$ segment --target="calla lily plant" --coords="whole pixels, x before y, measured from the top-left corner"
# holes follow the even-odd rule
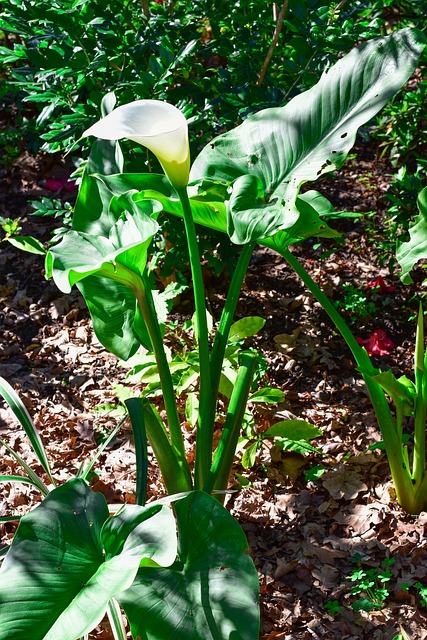
[[[64,290],[77,283],[87,301],[99,339],[121,357],[130,357],[141,343],[154,350],[158,363],[168,424],[164,428],[151,408],[145,412],[149,437],[160,463],[169,490],[225,488],[254,365],[249,354],[242,354],[242,364],[219,449],[221,458],[211,452],[222,363],[228,335],[246,270],[257,242],[280,252],[320,301],[346,339],[361,370],[368,370],[367,355],[333,307],[290,252],[289,246],[312,236],[334,237],[338,235],[327,223],[339,215],[325,197],[316,191],[299,192],[302,183],[317,180],[323,173],[340,168],[353,144],[359,127],[373,117],[412,75],[424,46],[424,36],[411,27],[361,44],[326,71],[317,84],[282,107],[266,109],[247,119],[242,125],[214,139],[201,152],[192,166],[187,189],[189,165],[188,134],[184,116],[173,106],[156,101],[143,100],[116,108],[84,132],[112,142],[125,137],[144,145],[157,155],[167,177],[151,174],[126,174],[117,162],[117,142],[109,143],[109,154],[96,143],[81,186],[71,233],[48,253],[47,271]],[[154,228],[159,209],[184,218],[187,234],[196,312],[200,367],[199,406],[194,474],[187,463],[167,360],[164,354],[161,323],[157,318],[154,296],[148,285],[146,243]],[[204,290],[194,222],[227,233],[242,249],[212,346],[209,342]],[[400,454],[392,453],[396,438],[385,427],[383,436],[400,502],[410,510],[409,479],[402,479]],[[70,251],[70,242],[96,244],[100,255],[95,264]],[[383,414],[385,404],[374,391],[376,411]],[[108,298],[99,293],[108,281]],[[108,249],[107,241],[116,243],[113,250]]]
[[[226,527],[222,533],[215,524],[225,511],[216,497],[226,490],[252,382],[256,359],[252,352],[242,351],[239,369],[218,444],[213,446],[222,367],[227,342],[245,274],[256,243],[281,253],[325,309],[348,344],[363,375],[376,411],[400,505],[412,513],[426,506],[425,448],[420,446],[411,471],[408,454],[402,447],[402,414],[420,406],[425,416],[425,383],[426,359],[421,357],[421,337],[417,341],[417,387],[394,381],[374,369],[368,356],[331,303],[291,253],[290,246],[312,236],[335,237],[339,235],[327,223],[340,215],[323,195],[313,190],[300,193],[301,185],[342,166],[361,125],[370,120],[413,74],[426,42],[423,35],[414,29],[405,29],[359,45],[325,72],[317,84],[284,106],[262,110],[233,130],[213,139],[190,166],[187,123],[177,107],[157,101],[142,100],[115,108],[115,97],[107,94],[102,105],[102,118],[83,134],[96,137],[80,186],[71,228],[47,254],[46,272],[65,293],[76,284],[87,302],[96,335],[102,344],[121,359],[128,360],[141,346],[154,354],[160,379],[165,418],[145,397],[126,401],[134,433],[137,462],[137,500],[143,505],[144,451],[147,437],[157,459],[167,491],[177,498],[189,494],[188,502],[176,504],[178,535],[177,558],[173,564],[159,552],[146,559],[135,521],[130,527],[127,511],[115,525],[108,524],[106,509],[91,535],[92,515],[84,524],[93,545],[85,559],[90,598],[96,593],[95,581],[105,597],[115,596],[125,609],[134,637],[209,640],[257,640],[259,626],[256,570],[246,555],[241,533]],[[184,218],[190,258],[199,362],[199,396],[194,463],[189,461],[181,428],[180,405],[175,393],[163,339],[165,318],[162,295],[153,288],[149,270],[149,245],[159,226],[157,219],[161,211]],[[242,247],[212,344],[208,332],[205,295],[195,223],[226,233],[232,242]],[[126,173],[119,141],[124,138],[143,145],[157,156],[165,174]],[[134,582],[117,571],[117,584],[123,584],[123,593],[107,594],[103,575],[119,569],[122,551],[132,567]],[[16,578],[14,595],[9,596],[7,638],[22,639],[8,633],[16,627],[13,600],[25,592],[26,573],[24,569]],[[51,628],[65,640],[73,640],[68,605],[59,624]],[[43,580],[56,564],[56,546],[50,547],[42,564]],[[220,541],[204,555],[193,544],[193,537]],[[393,420],[385,392],[396,395],[400,419]],[[79,483],[72,488],[85,514],[86,489]],[[129,543],[116,542],[112,533],[136,531]],[[416,438],[419,442],[425,422],[418,420]],[[81,580],[73,575],[73,589],[79,591]],[[55,582],[65,589],[61,574],[55,573]],[[7,578],[13,574],[10,562],[7,566]],[[22,535],[14,553],[19,556]],[[75,596],[69,607],[80,602]],[[54,636],[39,634],[40,640]],[[80,625],[85,633],[89,623]],[[138,544],[142,555],[135,555]]]

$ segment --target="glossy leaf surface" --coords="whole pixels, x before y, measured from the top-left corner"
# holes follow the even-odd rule
[[[54,490],[38,507],[22,518],[17,532],[0,571],[0,640],[22,640],[30,637],[35,640],[74,640],[93,629],[104,616],[109,600],[118,592],[130,586],[141,562],[150,566],[170,565],[176,557],[176,540],[174,520],[170,509],[159,505],[146,508],[129,506],[110,519],[105,499],[101,494],[92,492],[83,480],[74,479]]]
[[[117,598],[123,607],[131,625],[132,636],[152,640],[171,638],[175,640],[223,640],[228,637],[237,640],[256,640],[258,636],[258,584],[257,573],[250,557],[246,554],[247,544],[243,531],[226,509],[210,495],[199,491],[176,503],[175,507],[178,526],[178,561],[168,569],[140,568],[133,586]]]
[[[229,235],[234,242],[242,244],[271,236],[279,230],[290,229],[298,220],[301,214],[295,205],[295,200],[302,183],[316,180],[324,173],[341,167],[354,142],[358,128],[372,118],[409,78],[415,69],[424,45],[424,36],[415,29],[402,29],[387,37],[371,40],[360,45],[324,72],[319,82],[314,87],[294,98],[285,107],[265,109],[250,117],[235,129],[218,137],[205,147],[194,163],[191,174],[191,182],[215,181],[232,185],[227,225]]]

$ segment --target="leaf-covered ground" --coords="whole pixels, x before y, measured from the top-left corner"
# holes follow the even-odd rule
[[[427,639],[427,608],[423,607],[417,582],[427,586],[426,512],[417,517],[405,514],[396,503],[382,450],[368,448],[380,439],[373,413],[350,353],[324,312],[282,260],[270,251],[259,250],[250,266],[237,316],[260,315],[268,321],[254,343],[268,360],[269,383],[286,391],[283,405],[260,407],[256,415],[259,430],[286,418],[304,418],[321,429],[324,435],[314,443],[321,453],[304,456],[265,444],[253,468],[245,472],[237,462],[235,470],[248,478],[249,486],[230,495],[227,506],[244,527],[261,581],[262,640],[306,640],[313,638],[391,640],[403,630],[411,640]],[[101,405],[115,402],[115,384],[124,384],[126,370],[95,340],[84,304],[76,291],[67,297],[44,279],[42,258],[21,253],[5,242],[0,251],[0,373],[18,390],[46,443],[58,482],[70,478],[93,452],[100,439],[119,420],[115,415],[103,416],[93,410]],[[411,376],[413,342],[419,283],[405,289],[397,277],[375,265],[372,238],[381,225],[381,216],[338,223],[345,236],[342,246],[325,241],[319,249],[314,242],[295,249],[295,253],[332,300],[342,301],[344,282],[358,287],[373,305],[371,314],[350,321],[358,338],[371,339],[374,331],[384,331],[388,340],[382,354],[374,356],[375,365]],[[24,216],[24,231],[49,238],[49,221],[28,217],[27,201],[40,196],[69,198],[63,191],[54,194],[46,188],[46,180],[65,176],[63,165],[24,156],[10,169],[0,172],[0,209],[2,217]],[[339,179],[324,181],[319,187],[339,209],[385,211],[381,198],[388,186],[387,165],[375,161],[375,150],[361,146],[358,160],[349,163]],[[126,425],[100,460],[91,487],[104,493],[109,502],[133,502],[134,458],[130,426]],[[384,560],[391,558],[388,594],[378,611],[354,611],[350,575],[355,569],[384,569]],[[1,486],[0,513],[24,513],[38,498],[28,485]],[[0,410],[0,435],[29,462],[36,465],[24,436],[3,406]],[[226,288],[225,279],[210,280],[208,290],[211,309],[217,309]],[[164,491],[155,465],[150,466],[149,493],[151,499]],[[18,472],[10,455],[3,450],[0,473]],[[2,524],[0,531],[4,544],[11,540],[15,524]],[[319,479],[307,480],[306,473],[315,466],[325,469]],[[111,639],[107,625],[101,625],[92,637]],[[375,291],[368,286],[381,275],[386,287]],[[173,313],[187,317],[185,298]],[[190,453],[193,439],[189,428],[186,432]]]

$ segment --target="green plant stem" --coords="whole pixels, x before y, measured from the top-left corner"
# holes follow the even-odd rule
[[[414,415],[414,442],[413,465],[413,474],[412,472],[414,487],[416,492],[425,475],[426,447],[426,391],[423,387],[422,381],[417,382],[417,394],[415,402]]]
[[[144,416],[143,404],[144,400],[138,396],[133,398],[128,398],[125,403],[129,416],[131,422],[134,439],[135,454],[136,460],[136,482],[135,501],[137,505],[145,506],[146,500],[146,496],[148,469],[147,437]]]
[[[243,246],[235,269],[215,337],[210,359],[212,397],[215,398],[215,404],[212,405],[214,413],[216,410],[216,402],[220,381],[223,361],[230,330],[234,317],[236,308],[239,298],[243,281],[252,255],[255,247],[255,243],[249,243]],[[214,421],[215,414],[211,417]]]
[[[126,640],[126,631],[121,613],[120,607],[117,602],[113,597],[107,604],[107,613],[113,634],[115,640]]]
[[[255,368],[256,360],[256,355],[249,352],[241,352],[239,360],[239,369],[235,385],[233,389],[222,434],[218,445],[214,455],[212,465],[206,482],[204,487],[204,491],[211,492],[213,488],[222,490],[227,488],[228,480],[230,475],[240,431],[242,425]]]
[[[426,404],[427,400],[426,395],[427,390],[426,385],[427,380],[425,369],[424,338],[424,320],[422,306],[420,303],[419,308],[415,348],[414,371],[415,379],[416,395],[414,411],[414,439],[413,462],[413,479],[415,491],[422,481],[425,474],[426,444]]]
[[[158,369],[163,394],[163,398],[168,421],[171,444],[181,469],[191,486],[191,472],[186,457],[184,444],[170,369],[167,360],[162,337],[152,296],[150,286],[146,283],[142,281],[143,286],[139,287],[135,292],[138,304],[149,334]]]
[[[369,376],[369,372],[374,372],[373,366],[367,353],[357,342],[354,336],[334,306],[298,261],[287,248],[279,252],[294,270],[321,305],[334,323],[349,347],[363,376],[380,428],[398,501],[402,508],[411,513],[415,513],[416,503],[415,494],[410,471],[404,459],[402,443],[385,395],[380,386]]]
[[[181,203],[188,245],[193,286],[197,326],[197,337],[199,357],[200,375],[199,408],[198,425],[196,439],[196,446],[194,480],[195,490],[203,487],[211,466],[214,423],[210,417],[212,413],[210,406],[212,402],[212,392],[210,378],[210,367],[209,336],[207,320],[205,293],[201,264],[201,258],[198,246],[196,231],[190,204],[186,188],[179,188],[177,192]]]
[[[142,410],[144,414],[144,421],[148,439],[153,449],[154,454],[159,465],[167,491],[169,495],[174,495],[191,491],[192,487],[191,475],[183,470],[168,438],[162,419],[157,411],[146,398],[142,398]]]

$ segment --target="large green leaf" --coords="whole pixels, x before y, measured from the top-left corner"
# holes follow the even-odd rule
[[[130,190],[139,190],[139,196],[135,200],[152,199],[158,201],[165,212],[179,217],[183,217],[182,208],[178,196],[166,177],[158,174],[120,174],[116,175],[99,175],[93,176],[117,197]],[[220,186],[212,183],[207,183],[189,189],[190,201],[194,222],[218,231],[226,232],[227,228],[226,217],[225,200],[228,199],[227,190]]]
[[[265,109],[250,117],[235,129],[218,137],[205,147],[194,163],[191,173],[191,182],[215,181],[233,186],[228,209],[228,232],[234,242],[242,244],[271,236],[279,230],[292,228],[301,214],[294,205],[301,183],[317,180],[321,174],[341,167],[349,150],[353,145],[358,128],[374,116],[408,79],[415,69],[425,43],[424,36],[416,30],[408,28],[395,32],[387,37],[372,40],[361,44],[326,71],[316,85],[293,99],[285,107]]]
[[[312,236],[321,237],[336,237],[340,235],[326,224],[326,218],[353,215],[346,212],[336,212],[332,204],[322,195],[316,191],[311,190],[297,196],[295,206],[301,214],[295,224],[285,231],[279,231],[273,236],[260,241],[265,245],[275,249],[279,246],[282,250],[290,245]],[[161,204],[164,211],[175,216],[182,217],[182,210],[178,197],[165,177],[155,174],[121,174],[108,176],[97,175],[97,179],[103,182],[114,195],[119,196],[129,190],[140,189],[139,195],[134,197],[137,200],[146,198],[156,200]],[[230,196],[227,189],[222,185],[212,182],[204,182],[200,185],[189,187],[189,197],[193,218],[196,224],[202,225],[216,231],[227,233],[227,206]]]
[[[111,193],[107,187],[99,182],[93,177],[92,173],[117,173],[123,169],[122,159],[115,156],[121,153],[117,142],[97,140],[93,144],[87,165],[85,169],[74,209],[73,222],[73,229],[94,234],[106,235],[114,219],[109,217],[108,209],[111,198]]]
[[[161,204],[155,200],[147,199],[135,200],[136,191],[128,191],[117,197],[110,192],[110,201],[108,209],[108,220],[111,225],[105,235],[89,233],[82,231],[70,230],[57,245],[50,250],[46,260],[46,274],[53,276],[58,287],[67,293],[76,283],[85,298],[92,317],[95,333],[102,344],[120,358],[127,359],[137,350],[140,342],[147,348],[151,347],[146,328],[136,302],[136,292],[141,291],[144,286],[143,278],[147,261],[147,250],[153,236],[159,225],[153,217],[161,210]]]
[[[111,193],[106,186],[98,183],[92,175],[96,173],[108,174],[119,173],[123,171],[123,156],[118,141],[96,140],[92,146],[79,190],[78,197],[74,207],[73,228],[77,231],[82,231],[88,233],[106,235],[114,219],[109,219],[108,213]],[[104,96],[101,105],[102,116],[107,115],[113,109],[116,102],[114,94],[110,92]]]
[[[139,275],[143,274],[146,264],[148,246],[159,225],[151,216],[160,210],[160,205],[157,201],[146,199],[135,203],[132,192],[127,192],[119,197],[111,196],[109,210],[114,221],[109,228],[107,236],[73,230],[64,235],[59,243],[49,251],[46,262],[46,270],[48,275],[52,275],[58,287],[65,292],[69,292],[72,286],[82,279],[92,274],[100,271],[108,264],[114,266],[114,272],[118,263]],[[117,280],[121,276],[118,272]]]
[[[257,640],[259,625],[257,572],[247,552],[247,543],[242,529],[222,505],[210,495],[199,491],[176,503],[175,508],[178,526],[178,561],[168,569],[140,569],[132,587],[117,597],[129,620],[133,637],[148,640],[163,640],[168,637],[177,640]]]
[[[104,616],[109,600],[118,592],[130,586],[140,565],[163,566],[171,564],[176,558],[176,538],[174,520],[170,509],[156,505],[146,508],[134,506],[127,506],[113,518],[109,518],[107,505],[103,495],[92,492],[83,480],[74,479],[51,492],[41,505],[22,518],[13,542],[0,571],[0,640],[23,640],[29,638],[36,640],[74,640],[93,629]]]
[[[407,242],[401,243],[396,252],[396,257],[402,269],[400,276],[405,285],[411,283],[412,279],[410,273],[419,260],[425,260],[427,257],[427,186],[418,194],[417,204],[420,212],[413,225],[409,230],[410,238]]]
[[[145,324],[139,311],[134,293],[125,285],[106,277],[95,274],[87,277],[76,284],[78,288],[84,297],[92,319],[94,331],[98,339],[105,348],[124,361],[136,353],[141,343],[149,350],[153,350],[146,329]]]

